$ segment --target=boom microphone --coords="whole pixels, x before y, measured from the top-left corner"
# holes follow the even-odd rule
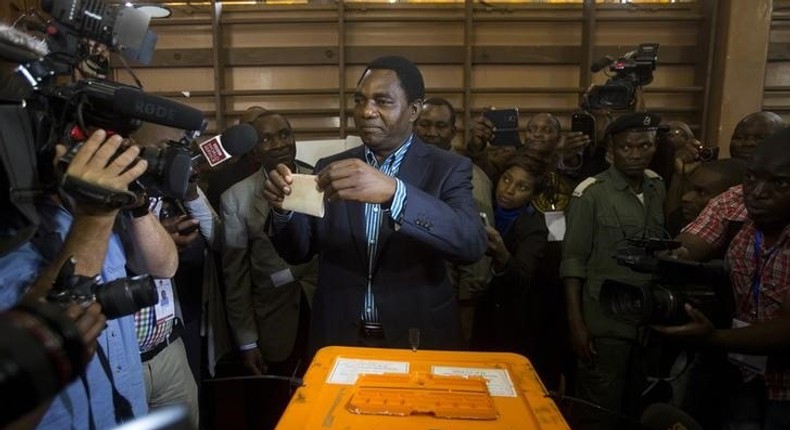
[[[592,73],[596,73],[608,66],[612,64],[614,61],[613,57],[607,55],[607,56],[601,58],[597,60],[591,64],[590,69]]]
[[[128,87],[121,87],[114,92],[113,103],[113,108],[116,113],[129,116],[140,120],[185,130],[203,130],[204,124],[204,119],[201,111],[186,105],[161,97],[144,93],[143,91]]]

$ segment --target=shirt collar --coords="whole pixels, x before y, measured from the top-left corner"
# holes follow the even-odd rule
[[[625,175],[621,172],[613,165],[611,165],[608,170],[609,176],[612,182],[614,188],[619,191],[623,191],[630,188],[630,185]],[[643,178],[642,182],[643,186],[643,193],[646,188],[652,187],[652,181],[649,181],[647,176],[643,172]]]
[[[385,165],[391,163],[395,160],[403,158],[408,150],[413,140],[413,134],[410,134],[404,142],[393,152],[387,157],[381,165]],[[370,165],[379,168],[380,166],[376,157],[372,150],[367,146],[363,145],[364,149],[365,161]]]

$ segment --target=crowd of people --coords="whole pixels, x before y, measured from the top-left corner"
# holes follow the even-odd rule
[[[239,120],[255,128],[258,142],[252,151],[201,177],[183,200],[146,196],[136,207],[120,211],[54,190],[38,202],[41,224],[32,240],[0,258],[0,304],[5,308],[44,296],[65,261],[75,262],[75,274],[109,281],[135,273],[154,276],[161,303],[124,317],[106,321],[97,305],[67,310],[96,352],[84,377],[17,423],[20,428],[108,428],[171,403],[187,404],[192,425],[200,426],[199,381],[222,375],[301,375],[316,350],[327,345],[514,352],[529,358],[547,388],[601,407],[572,409],[566,416],[574,429],[625,429],[648,404],[648,379],[673,380],[674,393],[659,401],[676,404],[707,428],[790,428],[790,369],[784,358],[790,348],[790,310],[783,304],[790,290],[790,131],[773,112],[755,112],[740,121],[729,143],[699,142],[688,125],[677,121],[664,122],[638,99],[626,110],[589,109],[596,119],[596,137],[562,129],[559,119],[549,112],[530,116],[520,145],[493,145],[498,128],[484,115],[474,121],[470,140],[456,147],[456,110],[445,98],[427,97],[421,70],[405,57],[385,56],[368,63],[354,90],[354,125],[363,145],[319,160],[315,167],[299,161],[294,130],[286,117],[270,109],[251,107]],[[600,294],[609,282],[651,289],[659,275],[626,267],[613,256],[635,241],[651,239],[668,245],[656,257],[681,261],[725,261],[735,305],[730,320],[722,323],[686,302],[682,321],[635,324],[617,317]],[[146,170],[137,145],[122,146],[121,138],[97,129],[78,150],[63,175],[110,189],[123,191]],[[325,214],[321,218],[282,209],[297,173],[315,175],[316,187],[324,193]],[[248,401],[268,410],[272,427],[290,399],[287,394],[250,389]],[[732,158],[719,160],[705,152],[728,144]],[[3,224],[3,234],[12,234],[17,226]],[[674,359],[682,355],[688,363],[678,366]]]

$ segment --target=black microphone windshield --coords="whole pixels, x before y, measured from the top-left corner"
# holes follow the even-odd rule
[[[138,89],[123,87],[117,89],[114,94],[113,107],[116,113],[127,115],[140,120],[185,130],[202,130],[204,119],[201,111],[186,105],[161,97],[148,94]]]
[[[704,430],[701,425],[685,412],[674,406],[664,403],[655,403],[646,408],[641,417],[640,423],[648,430]]]
[[[604,57],[597,60],[591,64],[590,69],[592,73],[596,73],[610,65],[615,61],[612,57],[608,55]]]
[[[257,132],[254,127],[246,123],[242,123],[230,127],[222,133],[221,138],[223,148],[232,156],[238,156],[249,152],[257,144],[258,138]]]

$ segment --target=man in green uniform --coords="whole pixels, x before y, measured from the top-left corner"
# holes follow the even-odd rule
[[[613,257],[619,247],[625,246],[628,238],[649,237],[663,237],[665,187],[661,178],[647,168],[656,150],[656,130],[661,118],[650,113],[638,112],[621,116],[606,128],[605,137],[612,165],[608,170],[582,181],[573,192],[569,209],[560,271],[565,291],[571,346],[578,360],[577,396],[619,413],[631,412],[624,402],[635,399],[639,394],[633,357],[641,334],[639,328],[611,318],[604,311],[599,301],[599,294],[604,280],[610,279],[634,285],[642,285],[649,281],[651,275],[638,273],[618,264]],[[600,414],[586,418],[593,422],[582,428],[617,429],[616,423]]]

